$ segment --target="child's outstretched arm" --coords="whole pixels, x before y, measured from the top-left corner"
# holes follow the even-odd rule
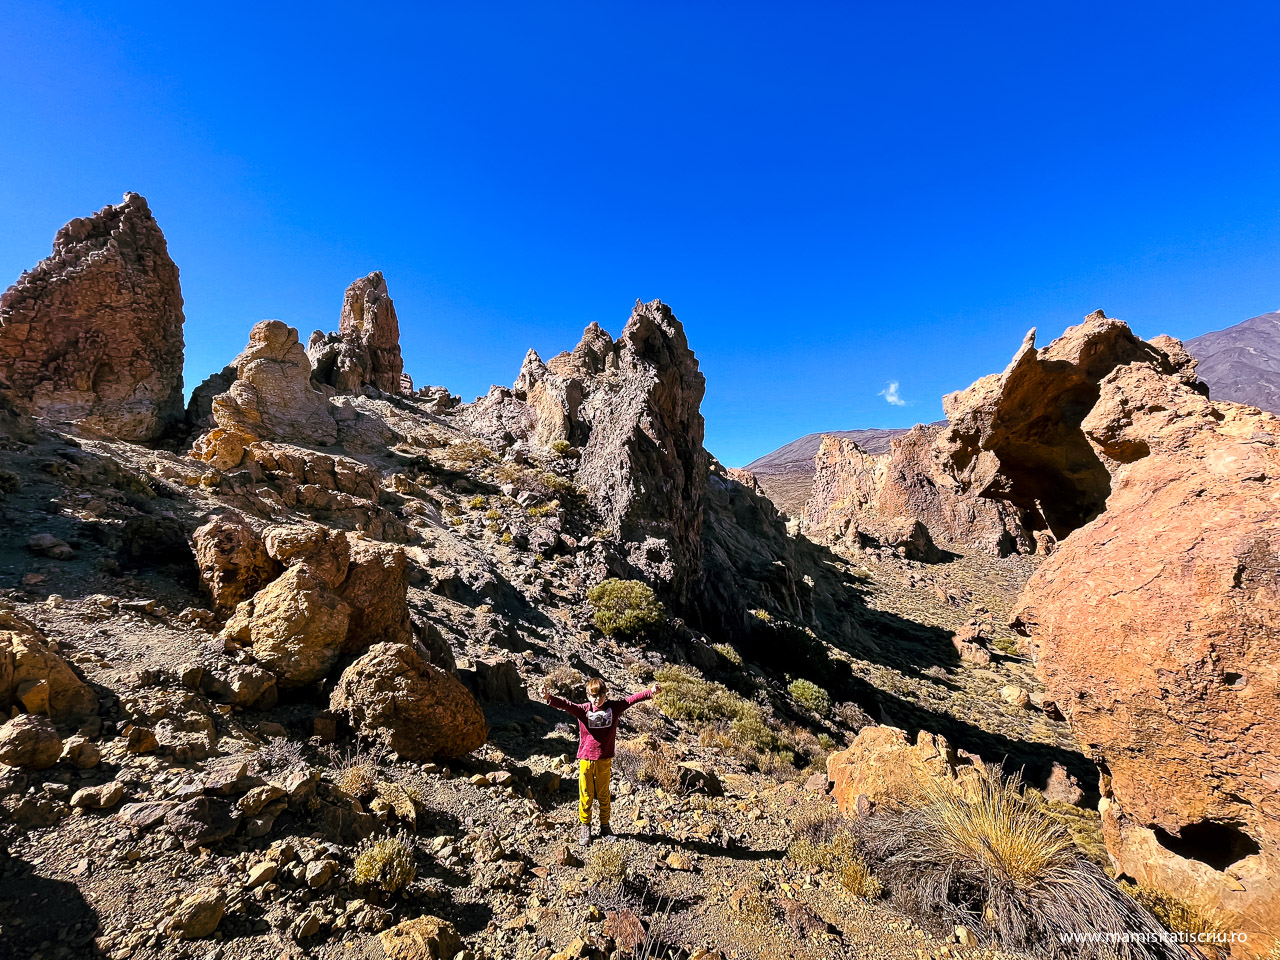
[[[645,700],[649,700],[658,693],[661,689],[660,685],[655,682],[649,687],[635,693],[627,697],[623,702],[625,705],[623,709],[627,708]]]
[[[540,691],[545,702],[554,708],[567,713],[584,722],[586,715],[585,710],[580,706],[553,695],[544,684]]]

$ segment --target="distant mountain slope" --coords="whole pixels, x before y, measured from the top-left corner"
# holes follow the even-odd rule
[[[798,516],[809,495],[815,470],[814,459],[824,435],[851,438],[868,453],[877,454],[889,452],[891,438],[907,432],[907,428],[874,429],[831,431],[808,434],[788,443],[748,464],[744,469],[754,473],[764,491],[779,509],[791,516]]]
[[[1200,361],[1196,373],[1209,385],[1211,398],[1247,403],[1275,413],[1280,413],[1280,311],[1257,316],[1225,329],[1205,334],[1187,341],[1184,346]]]

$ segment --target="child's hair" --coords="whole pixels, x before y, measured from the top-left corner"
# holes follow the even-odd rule
[[[607,688],[605,682],[596,676],[587,680],[585,686],[589,697],[600,698],[604,696]]]

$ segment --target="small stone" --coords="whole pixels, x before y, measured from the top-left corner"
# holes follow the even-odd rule
[[[305,880],[308,886],[313,889],[319,889],[329,882],[332,878],[338,865],[334,860],[324,859],[309,863],[305,872]]]
[[[145,726],[133,725],[127,731],[127,748],[130,753],[141,754],[153,752],[160,746],[153,730]]]
[[[219,924],[226,909],[226,899],[222,890],[212,887],[204,887],[185,899],[165,924],[166,931],[172,936],[182,939],[197,939],[210,936]]]
[[[262,861],[250,868],[245,885],[249,889],[254,889],[273,880],[277,873],[277,865],[270,861]]]
[[[88,809],[110,809],[122,800],[125,792],[123,784],[117,781],[111,781],[105,784],[80,789],[73,795],[70,802],[72,807]]]
[[[1017,708],[1026,708],[1030,703],[1030,693],[1023,687],[1011,684],[1001,688],[1000,693],[1001,698],[1007,703]]]
[[[62,759],[67,760],[81,770],[90,769],[98,765],[101,759],[101,750],[97,745],[83,736],[75,735],[67,739],[64,745]]]
[[[74,558],[74,551],[66,542],[47,533],[41,533],[29,537],[26,544],[27,549],[33,553],[58,560],[70,560]]]

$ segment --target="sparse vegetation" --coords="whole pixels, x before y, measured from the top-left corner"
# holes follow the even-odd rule
[[[622,775],[638,783],[645,783],[657,786],[669,793],[678,793],[681,787],[681,777],[678,757],[671,747],[651,735],[646,735],[628,744],[620,744],[615,755],[615,764]]]
[[[499,510],[495,508],[490,508],[485,514],[486,519],[494,522],[503,518],[503,513]]]
[[[445,451],[446,458],[453,463],[467,467],[496,460],[497,456],[489,447],[477,440],[461,440],[450,444]]]
[[[487,501],[485,497],[481,495],[475,495],[468,500],[468,507],[473,510],[478,510],[486,506]]]
[[[798,866],[819,869],[832,875],[853,896],[864,899],[875,899],[882,895],[883,886],[873,875],[865,861],[858,853],[855,839],[840,823],[838,818],[827,816],[802,821],[795,840],[788,849],[788,855]]]
[[[788,693],[799,704],[805,708],[823,717],[830,716],[832,708],[832,702],[829,693],[821,687],[806,679],[800,678],[791,682],[788,687]]]
[[[861,855],[891,891],[901,907],[939,931],[961,924],[1002,949],[1057,958],[1057,933],[1065,929],[1160,934],[1156,921],[1074,846],[1067,831],[1024,795],[1018,777],[1006,778],[994,767],[968,769],[960,779],[938,778],[927,783],[918,803],[885,809],[849,824]],[[1132,958],[1167,958],[1175,955],[1153,937],[1151,944],[1129,944]],[[1076,954],[1081,957],[1110,957],[1105,944]]]
[[[552,443],[550,449],[557,455],[562,457],[568,454],[572,449],[572,444],[566,439],[559,439]]]
[[[609,578],[587,591],[587,598],[594,611],[593,618],[595,624],[606,636],[636,639],[644,637],[665,620],[666,614],[665,609],[649,586],[641,581]]]
[[[713,645],[713,649],[725,660],[733,666],[740,668],[745,664],[741,655],[734,647],[727,643],[718,643]]]
[[[1121,889],[1155,917],[1164,928],[1172,933],[1217,935],[1228,933],[1230,926],[1210,908],[1201,907],[1181,899],[1169,892],[1126,881],[1120,884]]]
[[[378,778],[378,764],[376,758],[368,752],[356,750],[343,756],[332,750],[331,756],[335,759],[330,773],[335,784],[344,792],[359,799],[372,795]]]
[[[631,867],[629,851],[623,843],[600,843],[592,846],[585,860],[585,872],[593,882],[603,885],[617,885],[627,878]]]
[[[365,841],[360,848],[354,863],[353,878],[358,884],[374,888],[386,894],[396,894],[414,880],[416,873],[416,866],[411,846],[400,835],[390,835],[371,841]]]
[[[527,509],[527,515],[534,518],[538,518],[553,515],[559,510],[559,502],[554,500],[547,503],[532,506]]]
[[[583,682],[579,672],[566,664],[560,664],[544,676],[543,681],[552,694],[565,698],[570,697]]]

